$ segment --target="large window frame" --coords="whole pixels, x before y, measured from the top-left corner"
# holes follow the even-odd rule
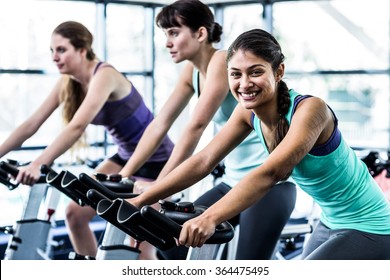
[[[132,6],[143,7],[145,10],[145,35],[146,39],[145,58],[149,58],[145,62],[145,68],[135,71],[123,71],[124,74],[131,79],[134,77],[143,77],[145,82],[143,85],[143,92],[147,105],[151,108],[154,113],[158,113],[159,109],[164,101],[164,98],[170,94],[171,85],[161,92],[161,84],[158,80],[155,69],[159,61],[156,62],[156,49],[158,48],[154,40],[156,33],[161,31],[156,29],[154,22],[154,18],[157,12],[163,5],[172,1],[130,1],[124,0],[120,1],[110,0],[99,1],[93,0],[37,0],[32,2],[38,4],[41,2],[81,2],[90,3],[96,6],[96,14],[94,31],[98,40],[95,45],[102,59],[107,59],[107,21],[109,21],[109,16],[108,11],[112,5]],[[232,7],[255,4],[263,6],[262,21],[263,25],[261,27],[273,33],[275,30],[273,17],[274,11],[278,4],[288,2],[322,2],[320,1],[262,0],[258,1],[207,1],[208,5],[213,9],[216,17],[216,21],[222,24],[227,20],[224,17],[224,10]],[[287,71],[286,75],[293,77],[298,77],[302,76],[311,77],[330,77],[338,75],[343,75],[347,76],[354,75],[370,76],[374,77],[379,75],[387,77],[388,80],[390,76],[390,67],[388,63],[386,68],[378,69],[373,68],[367,69],[347,69],[341,70],[315,69],[310,71],[300,70]],[[0,64],[0,77],[7,75],[44,76],[54,75],[53,71],[44,69],[34,68],[29,69],[7,68]],[[97,141],[93,141],[92,145],[98,147],[103,147],[105,155],[110,142],[106,135]],[[31,145],[23,146],[20,150],[31,150],[44,148],[43,145]],[[385,149],[390,147],[390,132],[387,131],[388,137],[387,142],[380,148]],[[218,45],[221,47],[226,47],[228,43],[223,41]],[[347,1],[345,0],[336,0],[332,1],[321,1],[328,2]],[[390,124],[390,117],[385,121]],[[175,68],[173,69],[180,69],[180,65]],[[171,83],[174,83],[174,79],[172,79]],[[384,38],[385,41],[390,38]],[[387,124],[387,130],[390,126]]]

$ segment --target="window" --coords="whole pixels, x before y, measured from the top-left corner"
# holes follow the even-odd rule
[[[373,2],[361,0],[353,1],[338,0],[340,1],[317,1],[281,2],[273,5],[274,33],[281,43],[286,59],[286,72],[285,79],[288,85],[303,94],[309,94],[323,98],[334,110],[339,120],[340,129],[350,145],[357,148],[389,149],[390,142],[389,127],[390,116],[389,81],[389,1],[381,0]]]

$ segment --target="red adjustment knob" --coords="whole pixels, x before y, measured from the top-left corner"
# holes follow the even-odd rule
[[[109,177],[109,181],[114,182],[120,182],[122,180],[122,176],[119,174],[111,174]]]

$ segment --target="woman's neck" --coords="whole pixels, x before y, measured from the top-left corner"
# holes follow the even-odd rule
[[[89,83],[94,73],[95,68],[99,61],[96,59],[94,60],[88,60],[80,67],[78,72],[71,75],[73,79],[74,79],[77,81],[84,87],[88,86]]]
[[[203,75],[205,76],[207,72],[207,68],[212,57],[217,50],[212,45],[208,45],[208,46],[202,49],[191,61],[196,69]]]

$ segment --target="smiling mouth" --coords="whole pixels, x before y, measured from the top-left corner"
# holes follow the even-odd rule
[[[245,99],[251,99],[258,95],[260,92],[258,91],[254,91],[256,92],[240,92],[240,95]]]

